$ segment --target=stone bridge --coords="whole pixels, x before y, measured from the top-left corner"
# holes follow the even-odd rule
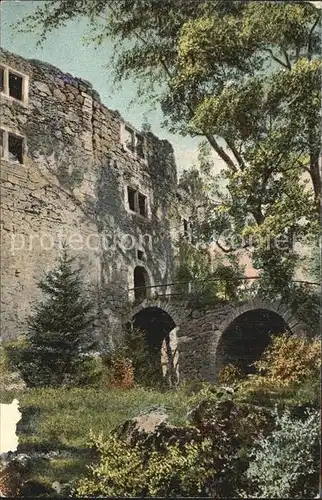
[[[138,306],[133,308],[130,320],[133,326],[140,329],[146,333],[148,343],[161,351],[161,359],[163,374],[167,376],[171,384],[176,384],[180,380],[190,380],[201,379],[211,382],[215,381],[221,368],[228,363],[234,363],[249,372],[251,363],[259,357],[269,342],[271,335],[288,332],[299,335],[305,333],[306,328],[283,303],[278,301],[274,302],[258,299],[254,299],[238,304],[224,304],[202,309],[193,309],[186,304],[162,299],[147,299]]]

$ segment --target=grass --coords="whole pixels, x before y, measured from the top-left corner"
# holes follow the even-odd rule
[[[71,457],[58,457],[51,461],[42,459],[36,460],[31,475],[32,479],[50,486],[54,481],[69,482],[81,476],[86,470],[86,465],[91,462],[92,454],[88,446],[88,442],[90,430],[97,434],[107,435],[113,429],[126,420],[137,416],[140,411],[157,406],[164,406],[168,413],[170,422],[175,425],[184,425],[189,397],[184,390],[163,392],[141,388],[134,388],[130,390],[112,389],[99,389],[88,387],[83,388],[61,389],[44,388],[40,389],[30,389],[24,393],[10,392],[0,392],[0,402],[9,404],[15,396],[19,401],[19,406],[23,416],[17,427],[17,431],[19,438],[19,451],[26,453],[34,451],[45,452],[55,450],[71,452]]]
[[[61,388],[57,389],[49,388],[25,389],[11,383],[12,376],[3,349],[0,349],[0,376],[3,382],[0,392],[0,402],[10,404],[15,397],[19,402],[19,408],[23,416],[17,426],[17,432],[19,439],[18,452],[23,453],[58,451],[67,453],[49,460],[44,458],[35,458],[29,478],[48,486],[57,481],[61,483],[71,482],[85,474],[86,468],[93,460],[93,453],[88,444],[90,431],[105,435],[128,419],[135,417],[142,411],[157,406],[163,406],[167,411],[171,423],[175,425],[184,424],[188,408],[189,395],[186,390],[172,391],[162,391],[155,389],[134,388],[130,390],[115,389],[104,387]]]
[[[137,416],[139,412],[152,406],[165,405],[172,423],[179,424],[185,421],[187,397],[180,392],[160,392],[138,388],[129,390],[82,388],[73,388],[71,389],[36,389],[28,391],[20,400],[21,408],[30,412],[29,425],[26,421],[26,431],[32,435],[33,442],[44,442],[49,439],[59,441],[63,447],[73,447],[80,448],[86,445],[90,431],[106,434],[127,419]]]

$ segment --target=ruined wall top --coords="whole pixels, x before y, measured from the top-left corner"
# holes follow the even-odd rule
[[[134,134],[135,140],[140,140],[144,137],[145,145],[152,155],[167,157],[167,176],[171,175],[171,181],[177,183],[177,175],[173,147],[169,141],[160,139],[151,132],[142,132],[136,129],[129,121],[125,120],[117,110],[112,110],[102,103],[99,93],[93,87],[91,83],[81,78],[76,77],[69,73],[65,73],[58,68],[46,62],[34,59],[28,59],[0,48],[0,65],[6,66],[19,74],[23,75],[28,88],[26,100],[22,103],[26,110],[20,109],[22,113],[28,114],[34,111],[33,101],[42,98],[53,104],[64,105],[66,113],[72,108],[78,108],[84,111],[84,107],[90,108],[94,116],[84,117],[92,120],[92,129],[94,133],[99,130],[104,134],[104,124],[101,128],[100,117],[105,123],[112,121],[123,125],[123,136],[126,132],[128,127]],[[74,121],[70,113],[68,119]],[[3,105],[7,103],[2,100]],[[138,160],[142,159],[136,155]],[[11,103],[15,107],[15,102]],[[28,109],[30,104],[32,109]]]

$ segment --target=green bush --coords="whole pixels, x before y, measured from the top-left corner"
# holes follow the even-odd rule
[[[99,387],[103,378],[105,370],[104,364],[101,356],[96,354],[88,354],[84,359],[82,363],[79,367],[79,370],[74,373],[70,381],[70,385],[79,386],[95,386]]]
[[[198,403],[189,414],[189,426],[176,429],[160,428],[153,438],[147,441],[144,437],[131,441],[124,437],[118,437],[111,435],[105,439],[92,437],[92,443],[100,456],[99,462],[89,467],[89,475],[79,481],[74,493],[80,496],[102,495],[111,496],[159,496],[163,497],[196,496],[232,497],[240,489],[247,486],[245,471],[248,465],[247,451],[252,445],[255,437],[262,430],[265,436],[273,427],[273,417],[262,409],[244,405],[237,405],[226,396],[220,397],[221,392],[213,392],[211,399],[205,399]],[[204,392],[208,394],[210,388],[205,388]]]
[[[319,490],[319,469],[320,465],[319,452],[320,412],[315,410],[307,411],[304,419],[292,418],[290,412],[286,411],[280,416],[276,416],[276,428],[268,437],[262,437],[255,442],[251,455],[251,461],[246,475],[253,485],[251,496],[265,498],[314,498]]]
[[[19,365],[21,357],[21,350],[25,349],[28,344],[25,335],[21,335],[14,339],[4,342],[2,348],[3,352],[2,361],[6,366],[8,370],[12,371],[16,371]]]
[[[225,365],[221,370],[218,377],[218,381],[220,384],[231,385],[233,386],[239,382],[243,377],[244,376],[242,371],[239,367],[232,364],[233,363],[228,363],[230,364]]]
[[[72,494],[76,496],[140,496],[144,488],[145,470],[143,466],[142,453],[139,449],[132,448],[124,442],[119,440],[111,435],[107,440],[103,441],[102,436],[96,437],[91,434],[89,445],[98,450],[101,455],[99,466],[90,466],[91,477],[80,480],[76,489]]]
[[[235,454],[223,441],[222,445],[207,437],[197,442],[186,443],[182,446],[175,444],[167,446],[163,453],[156,451],[147,452],[143,447],[130,445],[124,441],[117,439],[110,435],[106,441],[94,438],[94,444],[100,455],[99,465],[90,467],[90,476],[79,481],[74,493],[78,496],[153,496],[170,497],[207,495],[226,496],[231,492],[231,488],[234,484],[232,477],[236,475],[233,465]],[[224,477],[226,477],[227,483],[225,484]]]

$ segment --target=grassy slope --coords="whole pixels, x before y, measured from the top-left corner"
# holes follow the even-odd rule
[[[50,485],[53,481],[66,482],[78,477],[86,471],[86,465],[90,460],[90,452],[87,445],[90,430],[98,434],[102,432],[106,434],[127,419],[138,415],[141,410],[157,405],[162,405],[168,410],[170,423],[179,424],[184,422],[187,409],[187,395],[184,391],[172,392],[161,392],[139,388],[128,390],[97,389],[91,388],[75,388],[70,390],[64,389],[35,389],[22,393],[0,394],[0,402],[11,402],[14,396],[18,398],[23,417],[18,425],[19,445],[20,452],[62,450],[74,453],[72,458],[58,458],[54,460],[38,460],[32,473],[32,478]]]

